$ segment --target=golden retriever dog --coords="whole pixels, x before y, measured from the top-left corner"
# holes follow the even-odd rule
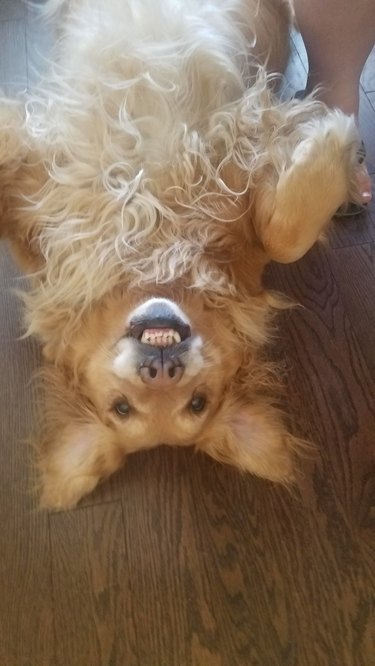
[[[30,289],[24,296],[28,332],[40,338],[44,353],[45,416],[39,443],[42,505],[54,508],[71,508],[100,481],[119,468],[129,453],[161,445],[194,446],[215,458],[270,480],[285,483],[293,478],[294,453],[299,441],[289,433],[272,394],[278,378],[262,357],[262,346],[268,338],[271,316],[284,302],[262,286],[261,274],[268,261],[295,262],[311,248],[342,203],[357,199],[355,171],[359,141],[353,120],[313,99],[280,101],[276,93],[276,73],[284,70],[288,55],[288,33],[293,12],[287,0],[49,0],[47,14],[60,13],[59,45],[48,75],[24,100],[0,100],[0,149],[1,235],[8,240],[22,268],[30,275]]]

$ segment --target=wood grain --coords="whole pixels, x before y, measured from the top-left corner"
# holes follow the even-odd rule
[[[340,290],[344,304],[362,351],[366,357],[366,362],[372,373],[373,380],[375,381],[375,283],[373,277],[375,273],[375,244],[367,244],[349,248],[344,248],[332,254],[331,263],[333,274],[340,285]]]
[[[1,453],[0,484],[0,663],[5,666],[42,666],[49,663],[53,641],[52,631],[51,576],[48,524],[48,516],[37,511],[36,499],[33,489],[31,456],[25,441],[33,427],[34,408],[31,378],[39,359],[37,346],[29,340],[18,340],[22,332],[19,301],[9,290],[19,284],[14,265],[6,256],[4,244],[0,244],[0,283],[2,287],[0,294],[0,379],[0,449]]]
[[[353,247],[375,241],[375,228],[374,224],[375,216],[375,207],[374,202],[371,202],[363,213],[350,217],[346,217],[339,219],[335,219],[331,224],[327,235],[330,247],[334,249],[338,249],[346,247]]]
[[[297,299],[305,308],[285,315],[280,330],[280,341],[289,366],[288,396],[300,418],[302,429],[316,444],[319,457],[312,469],[307,466],[299,492],[312,510],[313,528],[307,540],[313,545],[311,564],[303,574],[302,589],[307,579],[314,579],[310,592],[316,617],[314,624],[324,636],[324,626],[330,626],[329,634],[324,637],[327,653],[326,662],[316,652],[315,663],[369,664],[372,658],[371,632],[374,620],[372,602],[375,589],[373,558],[375,545],[373,516],[375,456],[374,444],[375,422],[374,382],[371,377],[366,352],[361,347],[343,306],[343,301],[330,269],[332,257],[329,252],[316,248],[294,267],[272,267],[272,283]],[[296,552],[302,555],[299,567],[306,565],[302,539],[295,541]],[[350,592],[352,583],[358,595],[355,601]],[[353,623],[356,612],[362,619],[361,624]],[[309,612],[301,606],[300,612],[305,615]],[[360,651],[356,654],[352,651],[355,644]],[[271,521],[272,526],[278,525],[278,521]],[[315,662],[310,654],[309,664]],[[297,519],[293,513],[293,526]]]
[[[123,489],[124,530],[132,576],[132,586],[134,598],[134,617],[137,628],[138,652],[141,666],[153,666],[160,663],[164,666],[206,664],[210,666],[222,666],[226,664],[225,653],[221,654],[220,645],[221,637],[215,616],[215,607],[205,565],[209,564],[210,552],[206,553],[200,541],[201,533],[195,506],[196,500],[191,487],[191,478],[202,463],[202,459],[194,457],[192,451],[162,449],[130,457],[126,467]]]
[[[50,515],[54,610],[55,633],[58,638],[53,662],[55,666],[112,665],[141,666],[135,651],[135,628],[133,618],[133,596],[128,554],[125,547],[121,505],[117,503],[109,503],[99,506],[82,508],[73,512],[67,512]]]

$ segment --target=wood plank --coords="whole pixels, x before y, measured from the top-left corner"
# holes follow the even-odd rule
[[[371,556],[367,525],[369,494],[363,499],[363,485],[352,503],[350,490],[343,484],[331,477],[337,457],[343,468],[357,464],[333,448],[324,455],[324,468],[305,463],[306,481],[301,484],[299,500],[280,488],[200,457],[191,457],[191,452],[159,450],[131,457],[127,465],[128,481],[124,488],[124,519],[131,563],[139,655],[142,666],[160,663],[164,666],[213,664],[253,666],[259,665],[330,666],[334,663],[367,665],[371,647]],[[359,508],[364,525],[357,526]],[[316,429],[314,413],[309,430]],[[301,392],[301,383],[296,382],[295,392]],[[307,383],[308,392],[304,397],[311,395],[311,384]],[[323,432],[330,430],[331,417]],[[358,545],[358,529],[363,537]]]
[[[375,382],[375,283],[374,279],[375,273],[375,243],[348,248],[344,248],[332,254],[330,258],[332,270],[340,289],[341,295],[352,326],[361,348],[366,357],[366,362],[372,373],[373,378]]]
[[[340,511],[347,509],[354,516],[363,498],[364,487],[368,472],[375,462],[373,439],[375,431],[375,387],[370,368],[373,362],[373,350],[360,344],[344,306],[341,290],[353,283],[349,273],[343,286],[339,288],[333,276],[331,266],[336,260],[335,252],[317,246],[301,261],[291,266],[276,266],[272,268],[273,284],[302,304],[305,309],[294,311],[285,317],[280,344],[291,364],[293,381],[298,383],[297,373],[303,374],[304,386],[290,397],[307,422],[314,441],[323,444],[320,453],[331,483],[332,500],[337,499],[342,506]],[[366,540],[369,536],[365,529],[361,536]]]
[[[159,663],[165,666],[188,666],[195,665],[220,666],[237,663],[231,645],[224,647],[221,631],[217,624],[212,588],[207,578],[206,565],[210,563],[211,552],[205,552],[205,545],[199,543],[200,536],[199,519],[191,486],[191,477],[205,461],[190,450],[160,448],[146,453],[130,456],[126,466],[126,477],[123,489],[124,530],[132,579],[134,618],[137,628],[138,653],[141,666],[154,666]],[[209,471],[212,467],[210,462],[205,468]]]
[[[203,566],[212,591],[210,601],[220,631],[224,664],[258,665],[329,666],[336,663],[365,665],[371,654],[371,591],[367,586],[369,578],[368,569],[357,559],[357,546],[331,493],[324,499],[327,480],[317,474],[314,479],[320,495],[309,497],[309,483],[301,487],[300,502],[285,491],[250,477],[234,478],[235,473],[217,469],[217,481],[209,476],[209,490],[205,472],[195,476],[196,519],[199,525]]]
[[[53,579],[56,649],[53,666],[113,666],[139,666],[139,662],[136,653],[136,629],[134,625],[132,607],[132,582],[128,554],[126,550],[123,529],[121,503],[108,503],[101,506],[83,508],[72,512],[66,512],[50,515],[51,543],[53,562]]]
[[[311,552],[324,552],[324,560],[329,580],[325,583],[313,572],[316,589],[327,590],[337,611],[335,617],[327,618],[326,629],[321,628],[320,645],[329,643],[334,635],[346,638],[331,646],[332,654],[326,663],[371,664],[373,643],[375,575],[373,565],[373,555],[375,547],[373,506],[374,488],[371,481],[375,466],[374,436],[375,430],[374,399],[374,381],[368,368],[373,360],[373,351],[361,345],[347,317],[339,291],[331,272],[333,253],[317,247],[302,261],[291,267],[273,267],[273,283],[303,304],[306,309],[286,315],[282,326],[280,342],[289,364],[288,400],[305,423],[309,434],[318,446],[320,460],[315,469],[305,475],[305,497],[307,488],[311,483],[311,502],[315,505],[314,518],[324,528]],[[327,610],[311,591],[311,600],[318,618],[324,617]],[[316,663],[325,663],[316,657]],[[351,279],[347,274],[347,285]]]
[[[48,523],[47,515],[38,512],[33,485],[32,456],[26,440],[33,428],[35,395],[30,381],[38,360],[38,351],[34,342],[18,339],[22,332],[19,301],[9,289],[22,286],[16,281],[17,271],[0,243],[0,283],[2,287],[0,294],[0,435],[1,451],[0,486],[0,663],[8,666],[43,666],[51,663],[51,652],[53,645],[51,592],[51,570]]]
[[[375,217],[375,205],[373,200],[366,207],[365,211],[359,215],[350,217],[336,218],[332,221],[328,230],[327,235],[330,247],[335,249],[365,244],[370,243],[375,241],[375,227],[374,223]]]

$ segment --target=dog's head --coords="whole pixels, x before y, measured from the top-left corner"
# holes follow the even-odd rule
[[[208,307],[199,295],[185,294],[181,304],[164,297],[137,298],[135,294],[118,293],[88,314],[74,339],[65,360],[71,367],[70,386],[51,385],[54,433],[49,433],[47,447],[55,449],[58,468],[64,468],[93,459],[97,477],[106,475],[118,467],[118,456],[163,444],[182,446],[194,444],[214,457],[275,480],[286,480],[291,473],[290,460],[286,444],[287,437],[278,413],[267,401],[256,396],[260,374],[264,377],[264,368],[256,359],[256,344],[251,358],[251,349],[234,327],[233,314],[222,308]],[[241,381],[244,362],[247,377],[245,390]],[[249,378],[249,368],[252,363],[254,376]],[[248,390],[252,380],[254,395]]]
[[[79,369],[79,385],[101,421],[119,441],[124,450],[129,452],[162,444],[183,445],[195,443],[208,423],[218,410],[226,392],[241,363],[241,351],[223,318],[204,308],[199,299],[188,299],[187,307],[181,307],[171,300],[163,298],[150,298],[134,306],[135,299],[122,296],[109,301],[87,318],[72,349]]]

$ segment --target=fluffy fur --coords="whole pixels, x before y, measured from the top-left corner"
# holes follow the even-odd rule
[[[56,58],[45,81],[22,102],[3,99],[0,104],[0,140],[1,234],[8,239],[23,268],[31,275],[31,289],[25,296],[27,330],[41,339],[45,357],[46,407],[41,445],[42,503],[52,507],[70,507],[121,464],[127,453],[162,443],[182,445],[194,444],[214,457],[273,480],[285,482],[293,477],[292,454],[297,442],[286,429],[271,396],[277,377],[258,352],[268,337],[271,311],[284,306],[282,299],[263,290],[261,272],[270,259],[288,263],[299,259],[316,241],[340,204],[358,198],[354,177],[358,139],[353,120],[312,99],[281,102],[275,93],[276,72],[282,72],[287,59],[291,7],[283,0],[49,0],[47,14],[60,13],[61,30]],[[156,296],[180,305],[200,345],[199,371],[186,372],[182,382],[159,391],[144,385],[138,377],[117,376],[114,369],[122,352],[118,342],[126,333],[130,315],[142,303]],[[131,403],[131,413],[124,419],[114,413],[113,404],[123,395]],[[188,407],[197,391],[204,394],[207,405],[201,414],[192,414]]]

